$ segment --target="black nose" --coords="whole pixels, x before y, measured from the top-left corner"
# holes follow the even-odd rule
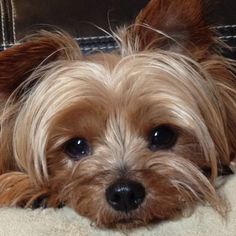
[[[143,201],[145,197],[145,189],[140,183],[132,181],[124,180],[123,181],[119,181],[107,188],[106,193],[106,197],[107,201],[112,208],[118,211],[129,212],[129,211],[137,209],[138,207]]]

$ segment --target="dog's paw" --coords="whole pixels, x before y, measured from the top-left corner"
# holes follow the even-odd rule
[[[31,207],[33,209],[43,208],[44,209],[50,207],[58,208],[62,208],[66,205],[65,204],[64,202],[58,202],[55,206],[53,203],[53,207],[50,203],[49,198],[47,195],[42,195],[44,196],[41,196],[37,198],[32,202]]]

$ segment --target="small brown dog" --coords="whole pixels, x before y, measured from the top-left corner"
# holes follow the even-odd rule
[[[34,207],[36,203],[50,207],[57,207],[62,204],[72,207],[80,214],[89,218],[101,227],[133,227],[146,224],[152,221],[168,219],[182,215],[198,203],[208,203],[220,213],[224,214],[226,207],[216,189],[216,177],[231,164],[236,152],[236,85],[233,62],[224,58],[218,53],[221,46],[211,27],[202,18],[202,0],[151,0],[136,18],[135,24],[119,29],[115,37],[120,46],[120,50],[111,54],[98,53],[90,56],[83,56],[76,42],[66,34],[44,32],[34,36],[0,54],[1,127],[0,166],[0,205],[5,206],[19,206]]]

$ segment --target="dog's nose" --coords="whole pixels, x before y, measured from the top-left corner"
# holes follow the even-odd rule
[[[145,190],[142,184],[139,183],[134,181],[124,180],[123,181],[119,181],[113,184],[107,188],[106,193],[106,197],[107,201],[112,208],[118,211],[126,212],[126,213],[136,209],[140,206],[143,201],[145,197]]]

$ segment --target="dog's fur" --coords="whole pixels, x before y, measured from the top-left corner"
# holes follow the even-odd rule
[[[154,220],[164,220],[184,214],[185,210],[193,209],[196,204],[207,202],[224,216],[226,206],[216,189],[216,179],[223,166],[229,166],[235,157],[236,149],[236,85],[233,62],[222,57],[219,52],[222,45],[218,40],[212,28],[205,22],[202,12],[202,0],[151,0],[147,6],[139,13],[134,24],[120,29],[114,36],[120,45],[120,51],[111,54],[99,53],[89,56],[82,55],[78,46],[67,34],[56,32],[43,32],[26,39],[20,44],[0,53],[1,135],[0,158],[0,203],[3,207],[16,205],[30,207],[39,199],[46,199],[44,203],[50,207],[58,207],[62,203],[73,208],[80,214],[88,217],[100,227],[132,227],[146,224]],[[144,202],[135,210],[126,213],[112,209],[106,201],[105,192],[110,185],[121,178],[139,182],[145,187],[146,195]],[[169,149],[153,151],[148,148],[150,130],[163,124],[173,127],[179,132],[176,144]],[[78,161],[73,161],[64,151],[64,144],[73,137],[85,137],[92,147],[92,153]],[[210,176],[204,174],[206,169],[210,170]]]

